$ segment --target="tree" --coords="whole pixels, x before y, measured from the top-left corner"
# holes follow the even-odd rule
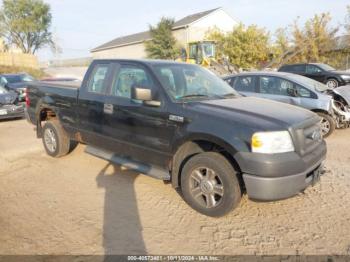
[[[346,28],[347,34],[349,34],[350,36],[350,5],[348,5],[347,8],[347,12],[345,20],[345,30]]]
[[[150,26],[150,33],[152,39],[146,42],[145,44],[147,56],[154,59],[171,59],[173,60],[179,57],[179,50],[176,39],[172,34],[172,30],[174,23],[173,19],[163,17],[157,25],[158,26]]]
[[[55,47],[52,38],[52,34],[50,29],[52,18],[50,11],[50,6],[41,0],[3,0],[3,5],[0,11],[0,25],[1,35],[5,40],[8,45],[14,45],[19,48],[25,53],[35,54],[40,48],[47,46]]]
[[[294,24],[292,30],[292,43],[295,48],[296,54],[291,61],[306,62],[327,62],[329,59],[329,53],[334,46],[335,42],[335,34],[339,31],[339,27],[330,27],[331,17],[328,13],[323,13],[320,15],[316,15],[312,18],[306,21],[303,28],[300,28],[296,20]]]
[[[255,25],[251,25],[246,28],[242,23],[226,34],[215,29],[207,33],[207,38],[211,40],[215,40],[217,44],[218,56],[225,55],[223,56],[228,56],[230,63],[238,67],[243,68],[257,68],[267,61],[269,57],[269,48],[270,36],[268,32],[263,28],[259,28]]]

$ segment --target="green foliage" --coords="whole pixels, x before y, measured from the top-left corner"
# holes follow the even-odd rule
[[[294,24],[292,30],[292,40],[297,52],[297,54],[293,57],[292,61],[305,62],[328,62],[329,59],[328,54],[330,50],[334,47],[335,43],[335,34],[338,32],[339,28],[334,28],[330,26],[331,16],[327,13],[323,13],[320,15],[316,15],[312,18],[306,21],[303,27],[304,28],[300,28],[296,21]]]
[[[20,72],[24,72],[29,74],[36,78],[36,79],[40,79],[46,76],[47,76],[42,70],[30,68],[25,67],[9,66],[1,66],[0,64],[0,74],[4,74],[9,73],[9,74],[13,73],[15,74]]]
[[[268,59],[269,55],[269,44],[270,38],[269,34],[265,29],[257,27],[256,25],[251,25],[247,27],[241,24],[236,27],[232,31],[227,33],[223,33],[215,29],[211,31],[207,34],[208,39],[216,41],[217,45],[218,57],[224,56],[228,56],[229,60],[231,64],[236,65],[242,68],[258,68],[262,63],[266,63]]]
[[[163,17],[157,25],[158,26],[150,26],[151,39],[145,43],[145,49],[148,57],[155,59],[171,59],[173,60],[179,57],[180,50],[178,47],[177,42],[175,38],[172,34],[172,28],[174,24],[174,20],[172,19]]]
[[[50,6],[41,0],[3,0],[3,5],[0,11],[0,25],[1,35],[9,45],[13,44],[19,48],[25,53],[30,53],[34,54],[39,49],[45,46],[54,46],[51,32],[49,31],[51,24],[52,17],[50,11]]]

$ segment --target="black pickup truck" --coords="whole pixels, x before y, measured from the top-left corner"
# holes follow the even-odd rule
[[[154,60],[96,60],[90,66],[80,87],[41,82],[31,84],[27,90],[26,113],[28,120],[36,126],[37,136],[42,139],[47,154],[53,157],[60,157],[69,153],[71,145],[77,142],[87,144],[86,152],[125,167],[162,180],[171,182],[174,188],[180,188],[184,199],[194,209],[208,216],[223,216],[238,205],[244,192],[252,199],[271,201],[286,198],[297,194],[319,180],[326,155],[326,144],[321,135],[318,116],[312,112],[296,107],[258,98],[242,97],[223,81],[205,69],[196,65]]]

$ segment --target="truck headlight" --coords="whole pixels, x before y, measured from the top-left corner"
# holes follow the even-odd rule
[[[344,80],[350,80],[350,75],[341,75],[341,78]]]
[[[258,132],[253,134],[251,143],[252,151],[252,152],[257,153],[273,154],[277,153],[281,153],[292,152],[295,150],[292,139],[288,131],[278,131],[274,132]]]

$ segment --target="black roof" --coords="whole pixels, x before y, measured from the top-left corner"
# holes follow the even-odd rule
[[[139,43],[151,39],[150,33],[149,31],[146,31],[142,32],[125,36],[119,37],[115,39],[97,47],[91,50],[91,52],[94,52],[121,46]],[[174,30],[182,28],[204,17],[217,10],[222,9],[220,8],[217,8],[213,9],[201,12],[187,16],[175,22],[173,29]]]

